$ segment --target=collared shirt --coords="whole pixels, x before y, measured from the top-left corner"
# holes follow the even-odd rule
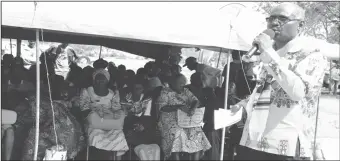
[[[281,56],[281,60],[288,71],[283,73],[276,73],[280,79],[280,83],[274,80],[271,84],[271,97],[269,106],[257,106],[254,108],[250,108],[253,104],[254,92],[249,101],[247,107],[249,113],[240,143],[240,145],[248,147],[256,150],[279,155],[290,156],[295,156],[298,139],[300,143],[300,157],[311,157],[314,144],[314,137],[318,99],[321,91],[325,70],[327,67],[327,60],[314,44],[305,44],[300,37],[297,37],[282,48],[276,52]],[[302,99],[298,93],[304,90],[304,95]],[[273,69],[269,67],[268,73],[273,73]]]
[[[214,88],[220,85],[221,73],[222,75],[221,70],[217,69],[207,65],[203,64],[198,64],[197,67],[196,72],[200,72],[204,74],[205,75],[206,83],[208,87]]]

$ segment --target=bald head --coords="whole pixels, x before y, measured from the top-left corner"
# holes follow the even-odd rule
[[[276,42],[280,42],[280,44],[284,44],[287,43],[293,39],[301,33],[304,23],[305,11],[299,6],[293,3],[282,3],[277,6],[273,8],[270,14],[270,17],[267,18],[267,28],[270,29],[274,30],[275,34],[274,38],[272,39]]]
[[[287,17],[291,19],[295,19],[302,20],[302,22],[305,18],[305,10],[301,8],[301,7],[296,4],[289,2],[285,2],[287,3],[282,3],[277,6],[273,8],[270,15],[280,15],[284,14]]]

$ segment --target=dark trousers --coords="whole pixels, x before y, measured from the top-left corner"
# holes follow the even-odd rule
[[[108,151],[96,148],[92,146],[90,146],[89,153],[89,160],[111,160],[115,154],[116,153],[112,151]]]
[[[204,160],[219,160],[220,154],[220,141],[221,135],[220,137],[221,131],[219,130],[214,130],[210,131],[206,131],[204,132],[212,147],[208,150],[205,153]]]

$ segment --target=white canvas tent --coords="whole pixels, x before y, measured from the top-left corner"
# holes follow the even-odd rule
[[[83,44],[101,45],[143,56],[154,58],[159,54],[165,52],[170,45],[186,47],[200,47],[217,51],[221,48],[225,50],[229,49],[248,50],[251,46],[251,42],[255,35],[261,32],[265,29],[264,16],[258,13],[247,10],[240,15],[248,15],[247,19],[247,23],[252,24],[251,31],[244,24],[236,23],[236,19],[219,10],[219,6],[202,2],[198,3],[174,2],[99,2],[88,2],[84,3],[74,2],[38,2],[36,8],[33,2],[2,2],[2,37],[5,38],[35,39],[35,28],[43,29],[45,41],[65,42]],[[252,15],[251,20],[248,16]],[[229,24],[233,22],[233,26]]]
[[[265,17],[258,13],[245,8],[236,14],[225,14],[229,12],[222,12],[218,6],[203,2],[180,2],[99,2],[40,2],[36,3],[32,2],[2,2],[2,16],[1,37],[6,38],[30,40],[41,40],[43,34],[43,41],[60,42],[65,42],[79,44],[100,45],[128,52],[134,54],[152,58],[156,58],[167,52],[171,46],[186,47],[196,47],[225,52],[231,49],[242,50],[246,51],[250,48],[253,38],[265,29]],[[327,44],[335,50],[329,50],[329,57],[338,59],[339,45],[333,45]],[[41,95],[37,89],[37,113],[39,113],[39,95]],[[36,128],[39,129],[39,115],[37,115],[37,124]],[[331,48],[326,47],[322,50],[328,50]],[[36,80],[40,80],[39,73]],[[39,66],[37,66],[37,72],[39,72]],[[228,87],[228,80],[225,86]],[[39,85],[37,82],[37,87],[39,90]]]
[[[37,40],[37,48],[39,48],[39,40],[47,41],[58,42],[64,42],[80,44],[100,45],[112,48],[147,57],[156,58],[169,51],[169,47],[173,46],[184,47],[198,47],[212,50],[225,52],[231,49],[244,50],[248,50],[251,46],[252,39],[264,29],[263,17],[257,13],[246,10],[237,14],[252,16],[251,20],[247,17],[248,20],[253,21],[252,30],[245,30],[247,38],[243,37],[238,33],[237,27],[243,27],[235,16],[226,15],[219,11],[220,6],[216,7],[209,6],[208,3],[186,3],[160,2],[136,3],[122,2],[88,2],[84,3],[74,2],[41,2],[37,3],[29,2],[4,2],[2,6],[2,38],[8,38],[32,40]],[[38,114],[36,119],[35,160],[37,155],[39,131],[39,116]],[[37,114],[39,112],[40,92],[37,90]],[[37,73],[37,88],[40,88],[39,82],[40,77]],[[40,73],[40,69],[37,65],[37,72]],[[259,15],[259,19],[255,19],[255,15]],[[228,87],[228,80],[225,86]],[[253,28],[256,26],[261,26],[258,28]],[[222,152],[221,159],[224,157]]]
[[[87,2],[83,3],[77,2],[38,2],[36,6],[34,2],[2,2],[2,38],[14,38],[31,40],[35,40],[35,28],[43,29],[44,41],[61,42],[66,42],[78,44],[100,45],[151,58],[155,58],[168,50],[169,46],[192,47],[199,47],[212,50],[225,52],[229,49],[234,49],[246,51],[250,49],[252,41],[256,35],[263,31],[266,27],[265,16],[246,7],[239,7],[238,3],[204,2],[101,2]],[[339,59],[339,44],[332,44],[319,40],[309,45],[320,45],[325,51],[326,56],[332,59]]]

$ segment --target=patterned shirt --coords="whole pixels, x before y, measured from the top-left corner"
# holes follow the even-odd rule
[[[255,96],[254,92],[247,105],[248,118],[244,129],[240,145],[248,147],[256,150],[279,155],[290,156],[296,156],[296,146],[299,139],[300,145],[300,157],[311,157],[314,146],[313,142],[315,129],[316,115],[318,100],[321,91],[325,70],[327,67],[327,60],[317,48],[311,44],[304,44],[302,37],[297,37],[282,48],[276,51],[281,57],[280,66],[271,63],[263,65],[267,72],[273,76],[270,88],[270,102],[268,106],[256,106],[253,109],[253,103]]]

